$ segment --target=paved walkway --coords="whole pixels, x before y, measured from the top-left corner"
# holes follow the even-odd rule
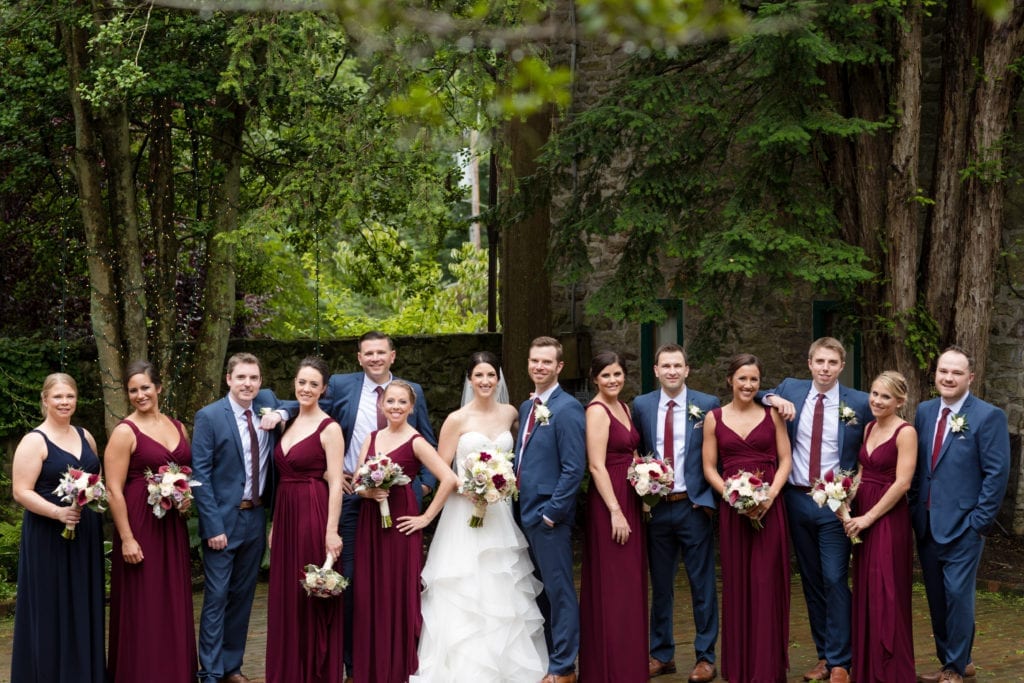
[[[973,657],[978,670],[977,682],[1024,682],[1024,596],[982,592],[978,594],[977,613],[977,633]],[[792,586],[790,665],[792,683],[802,681],[802,673],[814,666],[816,659],[805,615],[805,607],[797,576]],[[683,683],[688,675],[693,638],[692,618],[684,572],[680,572],[676,610],[677,661],[681,673],[656,678],[657,683]],[[248,651],[243,671],[257,683],[262,683],[266,637],[266,583],[260,583],[250,626]],[[937,669],[923,589],[920,584],[916,584],[913,599],[915,631],[914,635],[916,659],[919,672]],[[5,617],[0,623],[0,683],[10,683],[9,665],[13,618]],[[202,595],[196,593],[194,606],[197,620],[202,602]]]

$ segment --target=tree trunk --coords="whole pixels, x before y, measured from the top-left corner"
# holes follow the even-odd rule
[[[551,233],[551,221],[548,204],[529,208],[521,219],[506,228],[500,239],[501,267],[501,292],[500,301],[503,336],[502,359],[511,397],[514,403],[525,400],[533,387],[525,371],[529,346],[532,339],[538,336],[552,334],[551,281],[547,263]],[[550,138],[552,109],[546,108],[524,119],[513,119],[507,126],[506,138],[510,159],[509,177],[504,186],[511,197],[520,179],[533,175],[538,167],[536,160],[542,145]]]
[[[86,239],[87,259],[90,287],[90,309],[92,328],[96,341],[106,428],[108,433],[127,412],[127,403],[123,387],[123,345],[121,310],[118,304],[119,295],[116,284],[117,253],[113,243],[103,188],[106,182],[103,170],[102,155],[89,104],[80,96],[79,88],[88,60],[87,44],[88,32],[77,25],[66,23],[59,26],[69,73],[69,97],[74,115],[76,139],[72,168],[77,182],[80,208]]]
[[[215,109],[225,114],[225,120],[217,127],[218,135],[213,139],[212,152],[213,162],[211,208],[212,227],[206,239],[206,254],[203,319],[196,343],[193,370],[194,374],[185,415],[192,415],[222,389],[225,356],[235,307],[235,245],[227,234],[237,229],[241,179],[242,145],[248,106],[222,93],[217,99]]]

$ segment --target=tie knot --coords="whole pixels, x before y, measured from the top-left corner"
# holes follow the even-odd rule
[[[817,398],[818,402],[824,402],[826,395],[823,393],[819,393]]]
[[[533,401],[536,406],[542,405],[543,402],[542,401],[539,397],[535,397]]]
[[[244,412],[245,417],[247,418],[251,418],[252,414],[252,413],[251,409],[245,409]]]
[[[670,399],[667,403],[667,406],[670,410],[674,408],[677,404],[675,401]]]

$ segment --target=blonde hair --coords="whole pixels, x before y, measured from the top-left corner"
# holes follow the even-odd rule
[[[896,371],[887,370],[876,376],[872,383],[880,382],[892,396],[900,402],[901,406],[906,403],[908,388],[907,382],[904,376],[900,373]]]
[[[71,376],[65,373],[58,372],[52,373],[45,378],[40,395],[40,406],[43,419],[47,419],[47,412],[46,399],[48,395],[57,384],[65,384],[71,387],[77,397],[78,391],[77,384]]]

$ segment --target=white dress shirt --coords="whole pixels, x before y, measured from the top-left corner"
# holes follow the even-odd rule
[[[362,446],[367,437],[373,432],[377,430],[377,406],[378,396],[375,389],[379,386],[385,390],[393,377],[389,375],[388,382],[379,385],[373,381],[364,373],[357,414],[351,435],[345,435],[348,439],[348,445],[344,460],[344,473],[352,474],[356,471]]]
[[[269,447],[270,441],[268,432],[259,428],[260,418],[251,404],[248,410],[252,410],[252,422],[256,432],[259,446],[260,487],[259,496],[254,496],[252,489],[252,474],[251,442],[247,419],[244,412],[248,409],[238,404],[229,393],[228,399],[235,417],[241,440],[246,479],[243,492],[243,500],[253,500],[257,497],[262,496],[266,484],[269,461],[272,456]]]
[[[684,384],[681,394],[673,398],[669,396],[662,390],[660,394],[657,418],[657,429],[656,446],[664,461],[666,454],[666,445],[664,441],[665,422],[668,409],[668,403],[671,399],[676,404],[673,409],[673,443],[670,450],[673,455],[674,479],[673,493],[686,491],[685,473],[686,445],[686,432],[688,416],[687,401],[687,389]]]
[[[812,436],[814,409],[820,392],[812,385],[802,407],[796,433],[796,439],[792,446],[792,456],[793,462],[789,482],[796,486],[811,486],[815,483],[808,480],[808,469],[810,465],[810,448]],[[823,473],[837,468],[840,463],[838,437],[840,424],[839,417],[839,388],[838,383],[825,393],[823,430],[820,459],[821,469],[815,476],[820,478]]]

